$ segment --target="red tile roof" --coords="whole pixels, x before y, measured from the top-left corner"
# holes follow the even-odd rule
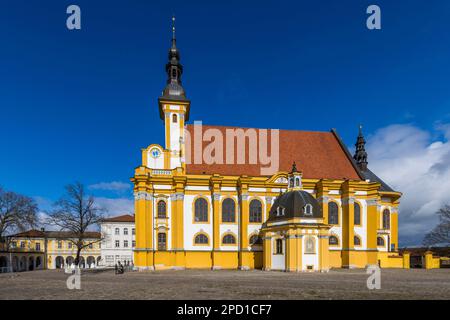
[[[69,231],[45,231],[43,232],[39,230],[32,229],[27,231],[15,234],[10,237],[19,238],[41,238],[45,236],[48,238],[72,238],[77,237],[75,234]],[[101,238],[101,236],[100,232],[90,231],[88,231],[84,233],[84,238]]]
[[[124,214],[126,215],[117,216],[109,218],[104,219],[103,222],[135,222],[135,218],[134,215]]]
[[[361,180],[361,179],[348,151],[340,140],[335,131],[327,132],[293,131],[289,130],[279,130],[279,171],[290,171],[295,160],[298,170],[303,171],[303,178],[346,179]],[[192,141],[191,146],[191,164],[187,164],[187,174],[203,174],[238,175],[261,176],[261,167],[265,167],[260,164],[258,159],[258,164],[237,164],[236,165],[237,143],[235,143],[235,164],[194,164],[194,144]],[[220,126],[212,126],[202,125],[202,131],[209,129],[219,129],[223,136],[223,153],[225,161],[226,133],[226,129],[242,129],[247,130],[247,128],[228,127]],[[191,140],[194,141],[194,125],[187,125],[187,129],[191,136]],[[270,131],[268,131],[268,148],[270,151]],[[203,150],[211,141],[203,141]],[[246,147],[246,153],[248,153],[248,141]],[[246,155],[246,162],[248,163],[248,155]],[[259,134],[259,129],[254,129]]]
[[[24,237],[33,238],[40,237],[44,237],[44,232],[43,232],[39,230],[31,229],[33,230],[30,230],[23,232],[12,235],[11,237]]]

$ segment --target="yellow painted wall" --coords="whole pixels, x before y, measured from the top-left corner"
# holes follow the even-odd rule
[[[342,266],[342,262],[341,251],[329,251],[329,264],[330,268],[341,268]]]
[[[433,257],[433,256],[432,252],[428,251],[426,252],[425,253],[425,260],[424,258],[425,264],[425,269],[433,269],[440,268],[440,258],[438,257]]]
[[[165,251],[158,251],[154,253],[154,266],[156,270],[161,270],[176,267],[191,269],[210,269],[214,266],[219,267],[222,269],[237,269],[239,266],[238,252],[229,252],[223,251],[214,253],[215,260],[213,265],[213,253],[209,251],[187,251],[183,252]],[[263,252],[248,252],[249,260],[251,269],[262,269],[263,265]],[[184,257],[183,261],[181,264],[177,259],[176,255],[180,255],[181,253]]]
[[[237,269],[239,260],[238,257],[238,252],[223,252],[225,251],[218,253],[216,256],[215,266],[219,266],[224,269]]]
[[[211,252],[207,251],[190,251],[186,252],[186,257],[185,261],[186,265],[186,268],[191,268],[208,269],[212,268],[212,256]]]
[[[404,264],[403,257],[395,253],[391,252],[378,252],[378,262],[381,268],[403,268]]]
[[[262,269],[263,267],[263,252],[250,252],[249,255],[249,267],[252,269]]]

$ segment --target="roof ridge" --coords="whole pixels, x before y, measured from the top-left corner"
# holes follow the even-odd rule
[[[206,124],[202,123],[202,127],[206,127],[225,128],[245,129],[266,130],[272,130],[287,131],[294,132],[315,133],[330,133],[330,131],[326,131],[316,130],[318,131],[312,130],[302,130],[290,129],[270,128],[262,128],[254,127],[238,126],[220,125]],[[195,124],[196,123],[192,123],[190,124],[186,124],[186,126],[194,126]]]
[[[344,144],[337,131],[335,128],[332,128],[331,131],[338,142],[341,148],[357,173],[361,180],[365,180],[365,177],[356,163],[354,159],[351,155],[348,149],[345,144]]]

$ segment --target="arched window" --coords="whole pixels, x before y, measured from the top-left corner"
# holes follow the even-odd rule
[[[166,202],[163,200],[159,200],[157,206],[158,209],[157,214],[158,218],[166,218]]]
[[[329,245],[333,245],[335,246],[339,245],[338,238],[335,236],[330,236],[329,239]]]
[[[383,220],[382,218],[383,225],[383,229],[390,229],[390,211],[387,209],[386,208],[383,212]]]
[[[195,222],[208,222],[208,205],[207,201],[203,198],[198,198],[195,202],[195,209],[194,207],[195,212],[195,216],[194,218]]]
[[[354,224],[356,225],[360,225],[361,223],[361,209],[359,204],[355,202],[354,205]]]
[[[166,250],[167,248],[166,233],[158,233],[158,250]]]
[[[172,117],[172,121],[173,123],[177,123],[177,114],[173,114]]]
[[[361,240],[359,236],[355,235],[354,238],[354,245],[356,246],[360,246],[361,244]]]
[[[251,236],[249,241],[250,245],[258,245],[262,244],[262,238],[257,235],[253,235]]]
[[[303,209],[304,209],[304,214],[309,216],[313,214],[313,208],[311,204],[306,204]]]
[[[329,202],[328,205],[328,223],[336,225],[339,224],[338,213],[338,207],[336,203],[334,202]]]
[[[250,210],[249,215],[249,222],[254,223],[261,223],[262,221],[262,205],[260,201],[256,199],[252,199],[250,203],[250,207],[249,210]]]
[[[282,239],[277,239],[276,242],[276,254],[283,254],[283,243]]]
[[[197,244],[208,244],[208,239],[207,235],[203,234],[198,234],[195,238],[194,243]]]
[[[305,254],[315,254],[315,241],[314,237],[311,236],[307,236],[305,239]]]
[[[298,187],[300,186],[300,178],[297,177],[295,180],[295,186]]]
[[[290,178],[289,181],[289,185],[291,188],[294,187],[294,178]]]
[[[235,239],[234,235],[228,234],[223,237],[222,242],[224,244],[236,244],[236,237]]]
[[[233,223],[235,222],[235,203],[233,199],[229,198],[226,198],[222,203],[222,222],[226,222]]]
[[[377,237],[377,246],[385,246],[385,242],[383,237]]]

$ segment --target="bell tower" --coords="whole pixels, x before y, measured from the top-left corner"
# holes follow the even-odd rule
[[[165,149],[169,153],[165,164],[165,169],[173,169],[177,167],[181,167],[185,168],[185,155],[184,144],[185,140],[184,133],[185,122],[189,119],[190,102],[186,97],[184,88],[182,86],[181,78],[183,71],[183,67],[180,62],[180,54],[176,44],[176,40],[175,17],[172,17],[172,34],[171,47],[168,53],[168,62],[165,67],[167,75],[167,83],[162,93],[162,96],[158,99],[160,118],[164,121],[165,127]]]

